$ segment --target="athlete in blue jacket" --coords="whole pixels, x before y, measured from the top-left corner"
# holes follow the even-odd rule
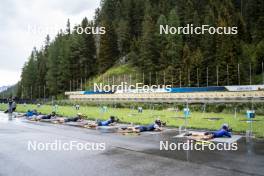
[[[228,137],[231,138],[231,131],[232,131],[228,126],[227,124],[223,124],[221,129],[218,130],[213,132],[207,132],[203,135],[207,135],[211,137],[212,138]]]
[[[32,110],[28,110],[24,115],[24,116],[29,117],[31,117],[35,115],[39,115],[40,114],[36,111],[38,110],[33,109],[35,110],[30,111]]]
[[[158,119],[152,124],[144,126],[142,124],[141,126],[129,127],[122,128],[122,130],[128,130],[128,132],[136,132],[136,133],[148,131],[160,131],[162,130],[162,126],[165,126],[166,124],[167,123],[162,123],[161,120]]]
[[[109,120],[103,121],[97,121],[97,125],[100,126],[109,126],[109,125],[119,121],[119,119],[113,116],[110,116]]]

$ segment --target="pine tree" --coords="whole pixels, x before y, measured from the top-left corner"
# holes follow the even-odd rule
[[[216,49],[216,35],[211,35],[208,33],[206,33],[201,36],[200,45],[201,45],[200,48],[201,49],[203,54],[202,65],[200,70],[201,74],[201,85],[207,86],[207,78],[208,80],[208,84],[212,86],[215,81],[215,65],[216,61],[215,57]],[[214,20],[215,22],[215,18],[213,10],[209,2],[205,7],[202,13],[203,19],[203,24],[206,24],[210,26],[216,26]]]
[[[129,24],[130,34],[131,38],[139,38],[142,34],[142,23],[144,19],[144,5],[145,1],[143,0],[133,0],[131,4],[131,6],[129,14]]]
[[[182,57],[182,53],[183,43],[182,36],[179,34],[174,35],[172,34],[168,34],[167,37],[168,43],[166,47],[167,52],[166,56],[168,57],[168,61],[173,65],[174,69],[178,69],[179,68],[181,63],[182,63],[181,59]],[[170,11],[168,24],[171,26],[180,26],[180,22],[175,8]]]
[[[115,31],[111,23],[106,21],[102,21],[102,26],[105,26],[107,32],[103,35],[101,35],[100,42],[99,52],[98,65],[99,69],[99,73],[103,73],[105,71],[109,68],[113,66],[118,59],[117,40],[115,33]]]
[[[170,59],[167,55],[166,50],[167,52],[166,47],[168,43],[166,36],[166,34],[160,34],[160,26],[164,26],[164,28],[166,24],[167,26],[167,21],[166,17],[162,14],[159,18],[157,22],[156,29],[155,37],[157,38],[156,44],[159,51],[159,58],[160,70],[164,70],[167,67],[171,60],[168,59]]]
[[[62,56],[60,54],[60,45],[61,35],[63,35],[59,33],[56,37],[56,38],[55,42],[50,45],[49,50],[48,65],[47,63],[48,69],[48,71],[46,76],[47,84],[48,89],[51,96],[55,96],[58,95],[59,91],[59,74],[60,76],[59,67],[60,61],[62,58]]]
[[[70,20],[68,18],[66,28],[66,34],[69,35],[71,34],[71,29]]]
[[[24,94],[24,98],[33,99],[37,97],[37,93],[36,95],[37,89],[37,65],[36,61],[37,57],[37,52],[36,48],[34,48],[28,61],[24,66],[22,72],[22,79],[21,83],[23,87],[23,91],[22,94]]]
[[[80,40],[81,40],[81,38],[80,34],[77,34],[75,30],[73,34],[71,37],[69,49],[70,50],[69,57],[69,63],[70,76],[69,80],[71,83],[72,89],[76,89],[76,87],[77,87],[75,83],[80,79],[81,75],[80,71],[81,69],[81,63],[80,59],[81,53],[80,48],[82,48]]]
[[[44,56],[43,51],[39,51],[37,55],[37,62],[36,60],[37,68],[37,75],[36,73],[37,79],[37,86],[38,98],[40,98],[44,96],[43,90],[45,85],[46,85],[46,80],[47,64],[47,58]]]
[[[70,70],[70,46],[71,38],[68,37],[68,35],[67,33],[65,37],[64,35],[61,39],[61,41],[59,49],[60,56],[58,68],[59,75],[58,76],[58,85],[59,93],[65,93],[63,92],[71,90],[69,89],[71,77]]]
[[[130,47],[130,37],[129,30],[130,32],[129,25],[128,21],[123,20],[121,19],[118,25],[117,31],[118,37],[117,41],[118,45],[119,52],[121,53],[121,57],[122,56],[126,55],[129,51]]]
[[[159,57],[156,44],[157,41],[155,37],[155,24],[152,19],[148,12],[151,8],[150,4],[147,4],[146,11],[147,12],[144,18],[143,27],[143,34],[141,42],[140,53],[140,60],[141,70],[145,73],[150,73],[148,72],[154,73],[156,72],[159,66]],[[144,83],[148,83],[148,78],[145,79],[146,82]]]
[[[182,65],[181,70],[183,74],[182,76],[183,84],[186,86],[190,86],[191,82],[190,83],[191,79],[190,75],[191,69],[190,71],[191,67],[190,68],[191,64],[191,52],[189,47],[187,43],[185,43],[183,48]]]
[[[201,73],[202,69],[200,69],[204,66],[202,66],[202,62],[203,56],[201,51],[200,48],[197,48],[192,54],[191,60],[191,64],[189,68],[190,68],[190,77],[193,78],[191,81],[192,86],[197,86],[197,87],[201,86]]]
[[[93,34],[89,34],[83,33],[81,36],[80,43],[81,47],[80,49],[80,53],[81,59],[80,57],[80,62],[82,66],[81,74],[81,78],[88,78],[95,75],[97,70],[97,68],[95,64],[97,63],[96,56],[96,51],[95,42]],[[87,27],[94,27],[93,22],[88,22],[87,18],[84,18],[82,22],[82,28],[84,29]]]

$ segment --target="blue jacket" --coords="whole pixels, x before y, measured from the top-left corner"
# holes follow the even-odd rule
[[[35,114],[31,111],[28,111],[26,114],[27,117],[30,117],[34,115]]]
[[[140,126],[136,127],[137,130],[138,128],[140,132],[149,131],[154,131],[155,129],[155,124],[149,124],[151,125],[144,126]]]
[[[231,137],[231,133],[223,129],[220,129],[220,130],[213,132],[214,138],[225,137]]]
[[[110,119],[105,121],[100,121],[98,124],[98,126],[108,126],[112,123],[114,123],[114,121]]]

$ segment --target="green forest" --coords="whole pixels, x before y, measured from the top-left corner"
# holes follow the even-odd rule
[[[41,49],[34,47],[22,70],[21,80],[17,85],[16,96],[24,98],[41,98],[54,96],[58,97],[63,95],[65,91],[84,89],[89,89],[89,81],[93,80],[106,73],[110,69],[125,66],[130,68],[122,72],[122,77],[134,76],[141,77],[144,84],[171,84],[175,87],[183,86],[210,86],[262,84],[262,79],[264,52],[264,0],[258,0],[155,0],[102,0],[99,8],[95,10],[94,20],[88,20],[85,16],[78,26],[71,26],[70,20],[65,21],[65,29],[61,29],[55,38],[51,40],[48,34]],[[173,26],[185,26],[191,24],[198,26],[205,24],[213,26],[238,26],[238,35],[211,35],[207,34],[201,35],[187,35],[159,34],[159,26],[167,24]],[[105,35],[79,34],[75,31],[79,27],[84,28],[105,26],[106,31]],[[116,78],[111,76],[107,82],[115,83]]]

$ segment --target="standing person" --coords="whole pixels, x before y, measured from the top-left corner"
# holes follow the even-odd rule
[[[75,106],[76,110],[80,110],[80,105],[79,104],[75,104],[77,105]]]
[[[8,101],[8,107],[6,111],[3,113],[12,113],[12,106],[13,102],[11,98],[9,98]]]
[[[17,104],[16,103],[14,99],[13,98],[12,106],[11,104],[12,112],[15,112]]]
[[[142,107],[138,107],[138,113],[143,113],[143,108]]]

